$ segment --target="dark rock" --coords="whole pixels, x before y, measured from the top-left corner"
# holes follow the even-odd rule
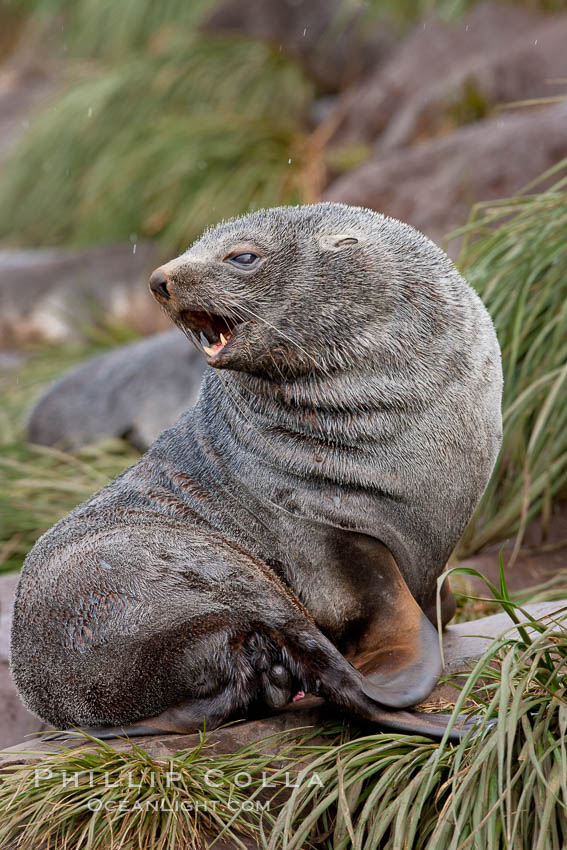
[[[163,429],[172,425],[183,412],[195,403],[206,364],[204,358],[180,331],[172,330],[116,349],[90,359],[61,378],[46,390],[31,410],[27,425],[27,437],[31,443],[73,449],[110,437],[125,437],[138,448],[145,451]]]
[[[512,5],[481,2],[456,22],[448,23],[437,17],[428,18],[418,24],[383,66],[372,73],[360,84],[346,93],[337,107],[344,117],[336,138],[344,143],[355,143],[372,141],[378,137],[397,113],[406,109],[425,92],[441,87],[462,69],[471,66],[477,67],[488,57],[506,57],[517,38],[530,35],[535,27],[544,19],[542,13]]]
[[[203,31],[215,33],[237,32],[272,43],[293,55],[315,81],[322,92],[333,92],[339,90],[382,62],[390,49],[393,39],[388,27],[384,24],[368,27],[365,23],[362,6],[337,0],[226,0],[213,8],[203,24]]]
[[[478,201],[509,197],[567,155],[567,104],[538,108],[527,108],[518,114],[493,117],[461,129],[448,136],[385,154],[379,154],[357,169],[334,181],[324,193],[324,199],[368,207],[408,222],[439,242],[448,232],[466,221],[472,204]]]
[[[39,340],[60,340],[72,337],[80,337],[84,327],[97,322],[124,322],[147,333],[165,327],[167,323],[148,292],[147,281],[150,272],[158,263],[154,247],[149,243],[140,242],[136,245],[124,244],[81,251],[60,249],[13,251],[0,251],[0,345],[5,347],[18,343]]]
[[[542,521],[541,515],[528,524],[524,533],[520,549],[516,551],[516,538],[511,538],[506,542],[492,545],[473,555],[466,557],[466,566],[476,570],[493,584],[498,586],[500,579],[500,563],[502,558],[507,585],[511,595],[523,594],[526,590],[534,594],[534,588],[544,584],[549,587],[551,583],[560,588],[565,584],[567,565],[567,501],[554,503],[551,513]],[[468,595],[490,596],[485,582],[471,575],[463,578]]]
[[[326,704],[318,698],[309,696],[297,703],[288,706],[270,717],[238,722],[218,729],[208,735],[208,743],[212,752],[223,753],[233,753],[245,746],[253,744],[265,739],[272,738],[267,745],[271,752],[276,753],[292,737],[298,738],[310,733],[324,722],[332,717]],[[170,757],[180,750],[195,747],[200,741],[200,733],[168,734],[150,736],[141,736],[134,739],[153,759],[162,759]],[[52,742],[36,737],[30,746],[26,741],[12,746],[5,752],[0,754],[0,769],[10,764],[33,762],[38,754],[51,752],[55,749]],[[70,738],[57,740],[56,748],[73,749],[84,745],[84,737]],[[130,745],[126,739],[108,739],[108,744],[118,751],[126,751],[130,749]]]

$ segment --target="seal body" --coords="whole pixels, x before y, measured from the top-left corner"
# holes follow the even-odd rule
[[[151,289],[169,315],[201,348],[209,364],[196,406],[160,436],[139,462],[42,536],[26,560],[17,594],[12,639],[12,665],[16,683],[29,709],[54,725],[122,726],[140,722],[156,728],[207,728],[256,705],[281,706],[300,688],[371,718],[383,707],[411,706],[429,694],[440,671],[437,635],[433,625],[437,580],[488,482],[501,441],[501,365],[497,338],[484,306],[440,249],[411,227],[368,210],[333,203],[260,211],[212,228],[182,256],[153,272]],[[450,596],[444,595],[444,620],[452,615]]]
[[[146,450],[162,431],[176,421],[182,413],[196,401],[206,364],[198,351],[187,345],[186,339],[175,329],[118,347],[109,352],[97,355],[70,370],[46,389],[33,405],[27,418],[26,435],[28,442],[72,450],[112,437],[122,437],[142,451]]]

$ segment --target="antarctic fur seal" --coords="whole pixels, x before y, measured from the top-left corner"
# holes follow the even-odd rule
[[[487,484],[501,442],[501,368],[499,347],[488,312],[442,251],[410,226],[363,208],[325,203],[258,211],[210,229],[183,255],[154,271],[149,285],[170,318],[202,349],[209,365],[196,406],[160,436],[141,460],[39,539],[25,562],[16,598],[12,638],[12,672],[28,708],[58,728],[70,725],[138,731],[208,729],[257,705],[281,706],[299,689],[316,693],[343,708],[399,728],[422,728],[405,713],[384,710],[414,705],[429,694],[441,669],[435,621],[436,582]],[[451,594],[444,594],[443,618],[453,615]]]
[[[184,411],[195,403],[206,365],[200,352],[191,346],[176,328],[116,348],[90,358],[72,369],[47,388],[35,402],[27,418],[26,429],[27,439],[32,443],[73,450],[109,437],[122,437],[144,452],[162,431],[174,423]]]

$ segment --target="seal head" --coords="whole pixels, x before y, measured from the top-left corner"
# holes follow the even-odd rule
[[[391,221],[365,210],[334,204],[322,204],[311,207],[285,208],[262,211],[220,225],[206,232],[186,253],[156,270],[149,283],[153,294],[174,321],[201,342],[209,364],[218,369],[230,369],[277,380],[327,374],[366,363],[374,356],[386,322],[399,301],[399,290],[412,284],[407,278],[407,256],[399,256],[395,246],[381,238],[380,225]],[[415,240],[417,232],[407,228]]]

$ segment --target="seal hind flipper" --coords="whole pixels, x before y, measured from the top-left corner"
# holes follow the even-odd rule
[[[368,686],[369,680],[349,661],[336,648],[320,631],[310,625],[308,630],[302,630],[286,641],[286,649],[295,659],[308,689],[344,710],[352,712],[378,725],[380,729],[408,734],[417,734],[436,739],[443,738],[452,719],[451,714],[413,711],[392,709],[379,699],[380,689]],[[474,728],[480,727],[477,719],[459,715],[447,735],[449,741],[459,741]],[[437,642],[437,633],[429,621],[424,618]]]
[[[149,719],[142,723],[116,727],[80,727],[66,731],[45,733],[41,735],[43,740],[62,740],[75,737],[78,731],[83,731],[88,735],[102,740],[123,737],[152,736],[171,734],[186,734],[196,732],[203,728],[203,724],[197,725],[190,721],[193,715],[188,703],[189,712],[187,717],[188,725],[181,723],[178,714],[177,721],[171,722],[172,718],[168,719],[169,710],[158,717]],[[398,711],[385,709],[376,706],[372,717],[365,718],[377,724],[384,731],[412,735],[420,735],[439,740],[444,738],[452,715],[444,713],[428,713],[402,710]],[[464,715],[459,715],[446,738],[452,742],[458,742],[473,729],[482,727],[478,718],[469,718]],[[206,730],[211,731],[217,726],[207,726]]]
[[[209,731],[215,730],[225,719],[228,713],[226,695],[226,690],[209,699],[192,699],[167,709],[154,717],[145,718],[138,723],[128,724],[123,726],[92,728],[85,730],[96,737],[118,737],[122,735],[130,736],[196,732],[204,728]]]
[[[379,688],[375,693],[367,687],[366,679],[309,620],[291,619],[280,632],[256,630],[244,640],[252,676],[247,685],[248,694],[256,693],[256,699],[273,709],[283,706],[282,699],[288,702],[299,681],[307,691],[316,694],[349,714],[354,713],[386,730],[408,734],[418,734],[437,739],[445,735],[450,718],[447,714],[426,714],[414,711],[392,710],[379,701]],[[78,727],[88,734],[101,739],[117,737],[191,733],[204,729],[210,731],[231,719],[237,718],[234,688],[222,687],[216,694],[204,699],[188,699],[155,715],[124,725]],[[460,716],[448,735],[448,740],[457,741],[470,730],[472,724]],[[64,733],[50,734],[49,738],[72,737],[77,729]],[[238,661],[233,657],[234,667]]]
[[[47,733],[44,739],[55,740],[73,737],[78,733],[82,732],[93,737],[104,739],[126,736],[140,736],[173,733],[185,733],[197,731],[204,727],[208,730],[212,730],[222,723],[226,715],[226,692],[223,691],[211,698],[187,700],[180,705],[172,707],[153,717],[144,718],[138,722],[119,725],[89,726],[81,725],[71,729]]]
[[[278,708],[283,706],[290,702],[292,695],[292,678],[290,672],[281,664],[274,664],[269,671],[262,673],[262,691],[265,704],[272,708]]]
[[[322,634],[314,630],[309,633],[301,631],[291,644],[287,643],[283,653],[296,674],[304,677],[306,688],[346,712],[353,713],[378,726],[379,730],[410,735],[420,735],[439,740],[447,734],[448,741],[457,742],[478,725],[478,721],[459,715],[448,734],[447,730],[452,715],[442,713],[436,714],[413,711],[391,709],[377,701],[365,684],[365,679]],[[204,730],[211,731],[231,718],[226,709],[226,691],[208,700],[188,700],[181,704],[167,709],[155,717],[145,718],[136,723],[112,727],[78,727],[89,735],[102,739],[130,736],[151,736],[169,734],[187,734]],[[48,733],[49,740],[72,737],[76,734],[77,729],[59,733]],[[265,690],[263,695],[268,708],[281,708],[283,704],[270,703]],[[286,685],[292,680],[289,670],[281,665],[273,665],[285,671]],[[275,669],[276,682],[280,677],[280,670]]]

